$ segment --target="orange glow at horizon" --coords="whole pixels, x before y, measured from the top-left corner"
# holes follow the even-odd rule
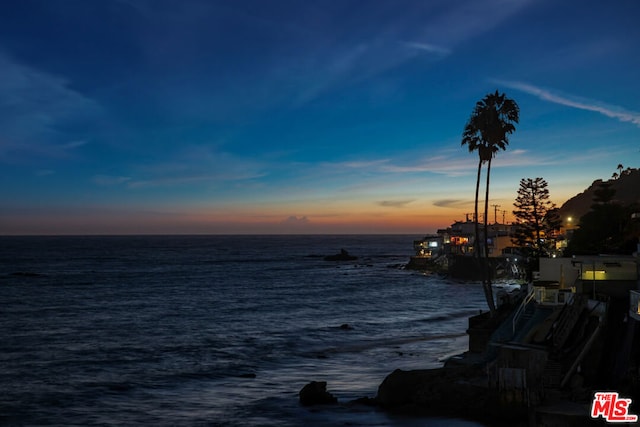
[[[421,235],[434,233],[439,229],[446,228],[455,222],[473,218],[473,201],[456,196],[450,206],[428,199],[404,199],[397,203],[368,200],[311,200],[307,202],[265,202],[215,206],[199,204],[177,208],[171,206],[107,208],[98,206],[80,209],[59,209],[46,212],[41,211],[19,214],[0,212],[0,234],[195,234],[414,234]],[[490,204],[500,205],[497,211],[489,207],[488,222],[510,223],[514,220],[510,197],[496,192],[497,197],[491,199]],[[484,201],[479,200],[479,221],[483,221]]]
[[[312,234],[422,234],[435,232],[439,228],[445,228],[455,221],[465,219],[459,211],[432,207],[431,212],[410,211],[406,209],[391,209],[384,211],[375,210],[367,212],[337,211],[326,210],[318,214],[306,213],[304,211],[287,214],[279,212],[256,212],[248,209],[241,211],[227,212],[203,211],[174,213],[122,211],[102,212],[98,211],[82,212],[76,211],[48,213],[33,213],[29,215],[11,215],[7,213],[0,214],[0,235],[35,234],[240,234],[248,233],[265,234],[307,233]]]

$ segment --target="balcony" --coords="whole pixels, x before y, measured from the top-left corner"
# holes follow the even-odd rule
[[[533,286],[534,294],[534,298],[539,304],[548,305],[562,305],[566,303],[570,303],[572,301],[574,294],[572,289],[560,289],[555,286],[548,287],[542,286]]]

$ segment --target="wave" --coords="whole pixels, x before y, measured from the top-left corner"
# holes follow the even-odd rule
[[[387,338],[371,340],[339,346],[334,346],[303,353],[303,356],[321,358],[327,357],[331,354],[348,353],[354,353],[361,352],[376,348],[391,347],[419,342],[424,342],[449,339],[454,339],[466,336],[466,333],[452,333],[448,334],[439,334],[416,336],[393,338]]]

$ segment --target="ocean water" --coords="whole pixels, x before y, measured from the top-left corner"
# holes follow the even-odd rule
[[[374,397],[381,381],[395,369],[437,368],[449,356],[466,350],[467,317],[486,307],[479,285],[453,282],[400,268],[412,253],[413,236],[370,236],[143,236],[109,237],[0,237],[0,425],[43,425],[326,426],[344,425],[357,426],[481,426],[461,419],[395,417],[371,407],[346,404],[360,397]],[[328,382],[328,390],[339,399],[340,405],[308,408],[298,405],[298,391],[311,380]],[[325,261],[322,256],[338,253],[342,247],[360,259],[344,263]]]

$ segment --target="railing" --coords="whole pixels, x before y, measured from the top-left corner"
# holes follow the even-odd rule
[[[586,355],[593,344],[598,334],[603,326],[602,318],[600,316],[598,325],[582,349],[580,353],[570,368],[567,372],[560,384],[561,389],[565,386],[575,370],[577,369],[585,355]]]
[[[558,317],[555,322],[553,336],[553,344],[556,349],[562,348],[580,317],[587,303],[588,299],[584,294],[576,294],[572,299],[574,303],[566,305]]]
[[[630,316],[636,320],[640,321],[640,291],[630,290],[630,301],[629,312]]]
[[[532,288],[524,299],[516,311],[513,318],[512,329],[512,330],[515,335],[516,327],[517,323],[525,308],[530,301],[534,298],[535,294],[533,287]]]
[[[570,303],[574,294],[572,290],[568,289],[548,288],[541,286],[534,286],[534,290],[535,296],[536,301],[542,304],[561,305],[566,303]]]

